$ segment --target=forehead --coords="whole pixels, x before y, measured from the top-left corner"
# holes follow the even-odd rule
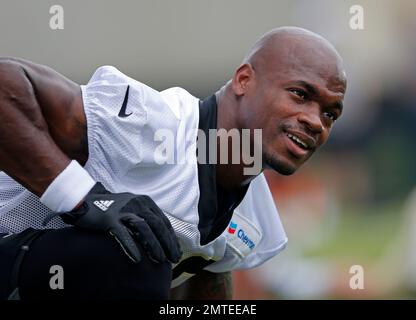
[[[295,59],[282,68],[275,69],[273,78],[277,80],[281,84],[297,81],[309,83],[321,90],[325,91],[327,90],[336,93],[340,93],[344,94],[346,89],[346,78],[345,71],[338,66],[332,65],[326,62],[318,63],[317,61],[311,64],[303,63],[297,63]]]
[[[346,77],[342,61],[338,54],[335,50],[324,43],[313,41],[294,41],[287,43],[286,47],[278,46],[269,57],[269,67],[265,69],[268,70],[269,74],[272,78],[282,82],[301,80],[312,83],[324,89],[340,93],[345,93],[346,85]]]

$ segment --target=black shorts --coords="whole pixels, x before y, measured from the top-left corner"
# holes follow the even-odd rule
[[[171,281],[171,266],[170,262],[160,263],[154,262],[148,258],[143,249],[139,246],[142,256],[142,260],[136,264],[129,259],[115,239],[106,233],[73,227],[43,230],[28,229],[18,234],[0,238],[0,300],[8,299],[13,292],[18,292],[21,300],[32,299],[168,299]],[[58,272],[57,266],[61,272],[62,278],[59,286],[51,285]]]

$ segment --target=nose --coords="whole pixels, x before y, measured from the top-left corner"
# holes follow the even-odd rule
[[[311,109],[313,108],[307,109],[309,110],[306,110],[299,115],[298,120],[300,122],[306,126],[311,132],[315,134],[319,134],[323,132],[324,128],[321,119],[320,115],[319,108]]]

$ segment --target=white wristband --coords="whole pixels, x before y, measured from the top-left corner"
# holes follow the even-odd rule
[[[76,161],[72,160],[68,166],[60,173],[48,187],[41,197],[40,202],[47,206],[50,209],[55,212],[68,212],[75,208],[78,203],[81,202],[96,183],[87,171]]]

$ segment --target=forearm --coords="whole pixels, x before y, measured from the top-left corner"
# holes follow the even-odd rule
[[[35,194],[40,195],[61,171],[69,164],[70,160],[56,144],[49,133],[48,127],[38,102],[32,85],[24,70],[19,64],[6,61],[0,61],[0,117],[2,122],[0,128],[0,170],[5,172]]]
[[[206,271],[202,271],[177,288],[171,290],[171,299],[189,300],[193,299],[200,300],[228,300],[232,299],[232,276],[231,272],[219,273],[213,273]]]

